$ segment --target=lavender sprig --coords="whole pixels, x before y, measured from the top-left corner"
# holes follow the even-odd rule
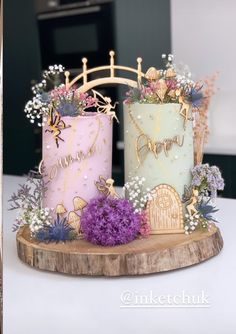
[[[216,166],[209,166],[209,164],[199,164],[201,165],[197,165],[191,170],[192,176],[192,186],[198,189],[199,193],[204,196],[209,196],[209,194],[211,198],[216,198],[217,194],[217,190],[223,190],[224,188],[224,181],[222,177],[221,173],[218,167]]]
[[[13,226],[13,231],[17,230],[23,225],[29,225],[31,232],[34,233],[39,229],[43,227],[47,226],[51,224],[51,213],[49,208],[42,208],[42,202],[44,197],[47,190],[47,183],[42,176],[36,173],[31,171],[28,175],[27,179],[25,184],[19,185],[18,191],[14,193],[9,200],[10,206],[9,210],[19,209],[20,211],[19,217],[17,217],[14,225]]]

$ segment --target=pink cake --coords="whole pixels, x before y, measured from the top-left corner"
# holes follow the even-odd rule
[[[80,215],[78,211],[82,209],[90,199],[98,195],[98,191],[95,183],[99,178],[100,175],[107,179],[111,177],[112,156],[112,121],[111,116],[95,112],[96,113],[86,113],[86,115],[75,117],[64,117],[62,118],[68,128],[63,129],[60,136],[64,140],[59,142],[59,148],[56,147],[55,139],[49,131],[49,127],[45,126],[45,131],[43,131],[43,159],[47,181],[49,178],[48,188],[44,202],[45,207],[53,208],[53,213],[66,213],[75,212]]]

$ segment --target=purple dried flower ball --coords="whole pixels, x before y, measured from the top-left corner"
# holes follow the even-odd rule
[[[135,239],[139,232],[141,225],[141,216],[137,213],[135,213],[132,203],[125,199],[105,197],[99,197],[91,200],[85,209],[81,218],[81,228],[84,234],[84,238],[94,244],[106,246],[114,246],[128,243]]]

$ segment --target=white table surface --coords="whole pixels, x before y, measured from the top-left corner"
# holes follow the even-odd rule
[[[235,219],[236,205],[236,200],[226,199],[218,199],[220,225],[225,244],[221,254],[203,263],[192,267],[165,273],[134,277],[107,278],[103,277],[75,277],[35,270],[24,264],[17,257],[16,250],[15,235],[11,230],[16,212],[7,210],[7,200],[13,191],[17,191],[17,184],[21,183],[23,179],[19,177],[5,176],[3,192],[4,198],[3,204],[4,214],[3,218],[4,226],[4,274],[3,278],[4,286],[4,334],[54,334],[93,333],[114,334],[119,333],[152,334],[176,334],[180,333],[203,334],[225,334],[236,333],[235,301],[236,297],[236,223]],[[125,290],[135,295],[169,295],[173,296],[180,294],[184,291],[189,295],[198,295],[203,291],[209,298],[209,307],[205,308],[188,307],[184,308],[121,308],[122,303],[121,296]]]

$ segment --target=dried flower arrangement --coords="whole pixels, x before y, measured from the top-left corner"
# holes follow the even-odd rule
[[[191,170],[192,176],[192,181],[190,187],[185,187],[185,192],[182,201],[186,204],[185,225],[185,233],[187,234],[191,233],[197,229],[201,228],[210,230],[213,222],[217,222],[213,215],[213,214],[219,210],[213,206],[212,201],[216,198],[218,190],[224,190],[224,181],[222,177],[221,173],[218,167],[214,166],[209,166],[209,164],[200,164],[202,165],[197,165]]]
[[[145,211],[145,199],[151,198],[152,194],[146,189],[146,194],[141,196],[141,190],[145,182],[145,178],[140,179],[136,177],[124,185],[129,194],[129,199],[120,198],[116,192],[112,191],[113,186],[106,182],[102,189],[99,182],[95,182],[101,192],[105,194],[104,187],[109,187],[109,191],[104,195],[91,199],[81,215],[80,228],[85,239],[93,243],[105,246],[113,246],[127,243],[139,236],[146,237],[150,234],[150,228]],[[55,221],[53,218],[53,208],[43,208],[43,199],[47,190],[47,184],[42,176],[35,172],[30,172],[25,184],[21,185],[18,191],[11,196],[10,201],[10,210],[21,210],[12,231],[16,231],[23,226],[28,226],[31,232],[31,236],[41,242],[49,243],[50,242],[60,242],[70,241],[76,239],[78,235],[76,231],[66,217],[61,217],[58,213]],[[140,207],[137,206],[137,196],[140,197]]]
[[[52,219],[50,212],[50,208],[42,208],[42,203],[45,193],[47,189],[47,185],[42,177],[37,175],[35,172],[29,172],[28,176],[25,184],[19,186],[19,188],[17,192],[13,194],[9,200],[10,206],[9,210],[20,210],[20,212],[13,227],[13,231],[17,230],[23,225],[28,225],[30,229],[33,234],[43,227],[49,225]]]
[[[32,236],[40,241],[49,242],[49,241],[54,242],[70,240],[74,239],[75,237],[74,229],[68,225],[66,221],[58,216],[56,220],[53,221],[52,208],[42,207],[43,199],[47,190],[47,184],[42,176],[35,172],[30,172],[28,176],[25,184],[19,185],[19,188],[17,192],[13,194],[9,200],[10,206],[9,210],[21,210],[13,226],[13,232],[17,231],[21,226],[28,226]]]
[[[202,165],[197,165],[193,168],[191,172],[192,174],[192,186],[198,190],[200,196],[210,197],[212,199],[216,198],[217,194],[217,190],[223,190],[224,188],[224,181],[222,177],[221,173],[218,167],[216,166],[209,166],[209,164],[200,164]]]
[[[150,234],[151,230],[145,210],[145,206],[147,199],[151,198],[152,194],[147,188],[144,193],[144,186],[145,178],[135,177],[131,177],[129,181],[123,186],[126,193],[126,198],[120,198],[113,188],[113,182],[107,182],[111,179],[105,180],[101,183],[102,176],[99,181],[95,183],[102,196],[100,196],[91,200],[86,207],[81,218],[81,229],[85,239],[95,244],[106,246],[113,246],[127,243],[138,237],[146,237]]]
[[[137,102],[142,103],[160,104],[161,103],[179,103],[183,101],[188,104],[194,109],[198,109],[201,105],[203,100],[203,94],[201,90],[202,84],[194,82],[191,78],[191,73],[185,68],[180,68],[175,64],[173,62],[173,55],[169,54],[168,56],[162,55],[165,65],[165,69],[156,70],[153,66],[148,70],[145,76],[146,80],[142,83],[139,83],[137,88],[130,88],[126,95],[125,103],[129,104]]]
[[[208,122],[208,118],[209,108],[212,97],[216,92],[215,83],[218,77],[218,73],[216,73],[204,80],[204,84],[203,93],[205,98],[203,99],[201,104],[198,108],[193,110],[194,112],[194,122],[193,126],[194,134],[194,161],[196,165],[202,163],[203,155],[203,150],[204,146],[207,142],[209,134]]]
[[[26,103],[24,110],[31,123],[37,122],[37,125],[41,127],[45,125],[48,119],[49,113],[52,108],[59,113],[60,117],[69,116],[74,117],[79,115],[83,115],[85,110],[88,108],[94,107],[96,103],[96,99],[86,93],[78,93],[76,87],[73,87],[67,90],[64,83],[64,76],[63,78],[65,68],[61,65],[56,65],[52,66],[49,66],[49,69],[43,72],[43,78],[41,82],[36,84],[32,88],[33,98]]]

